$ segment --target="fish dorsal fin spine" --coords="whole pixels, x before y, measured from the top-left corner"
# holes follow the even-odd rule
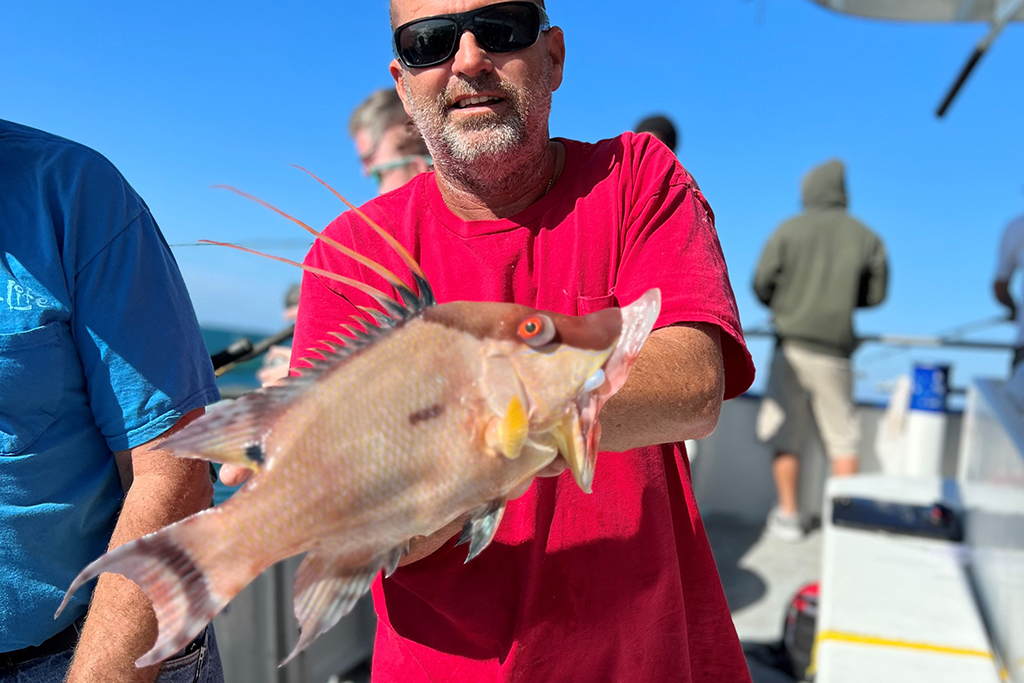
[[[231,191],[260,204],[298,225],[329,247],[369,269],[385,280],[396,291],[393,297],[372,286],[351,278],[313,266],[228,243],[200,240],[200,242],[224,246],[294,265],[309,273],[345,284],[363,292],[375,300],[383,310],[379,310],[358,306],[359,310],[370,318],[354,316],[360,326],[342,325],[346,333],[334,331],[327,333],[334,339],[318,341],[303,358],[310,366],[282,382],[280,386],[294,390],[312,383],[340,362],[372,344],[394,328],[412,319],[437,302],[425,273],[409,252],[398,240],[313,173],[302,167],[295,166],[326,187],[387,243],[411,271],[412,286],[382,265],[344,245],[271,204],[254,196],[229,186],[215,186]]]
[[[423,309],[415,310],[403,309],[403,317],[389,316],[378,311],[373,312],[373,321],[362,318],[356,318],[363,329],[350,324],[342,324],[341,328],[346,332],[332,331],[327,333],[333,339],[320,341],[317,346],[307,349],[307,353],[313,353],[317,356],[304,356],[303,360],[309,364],[311,368],[300,368],[300,374],[284,379],[282,386],[295,384],[305,386],[316,381],[342,362],[363,350],[371,346],[394,329],[403,325],[419,315]],[[369,312],[373,310],[360,307],[364,311]]]
[[[207,240],[199,242],[228,247],[290,264],[317,275],[346,284],[369,295],[384,309],[384,314],[370,313],[380,327],[385,327],[384,321],[409,319],[424,309],[437,303],[431,287],[423,270],[409,252],[398,240],[316,175],[304,168],[295,166],[312,177],[329,190],[385,241],[410,270],[416,292],[410,285],[379,263],[359,253],[267,202],[235,188],[224,185],[214,186],[234,192],[271,210],[298,225],[329,247],[373,271],[395,289],[398,299],[393,298],[376,288],[348,277],[298,262],[232,244]],[[372,309],[359,308],[368,312]]]

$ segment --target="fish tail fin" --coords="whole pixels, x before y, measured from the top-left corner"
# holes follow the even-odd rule
[[[55,616],[59,615],[79,586],[105,572],[118,573],[135,582],[151,601],[158,621],[158,636],[152,648],[135,662],[141,668],[158,663],[171,656],[191,642],[239,590],[257,575],[239,580],[238,573],[245,570],[217,560],[216,544],[204,528],[211,515],[206,511],[157,532],[124,544],[105,554],[83,569],[70,586]],[[229,575],[223,576],[217,565],[228,566]]]

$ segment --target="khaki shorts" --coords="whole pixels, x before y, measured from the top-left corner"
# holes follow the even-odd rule
[[[774,351],[767,391],[761,403],[756,426],[758,440],[770,443],[778,453],[798,453],[805,445],[808,429],[809,412],[812,411],[829,458],[857,456],[860,437],[860,428],[852,397],[852,373],[849,359],[818,353],[783,341]]]

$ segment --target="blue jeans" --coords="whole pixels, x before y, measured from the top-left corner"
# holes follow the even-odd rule
[[[179,655],[164,662],[155,683],[224,683],[223,671],[212,626],[208,626],[201,638],[202,643],[199,649],[186,655]],[[0,683],[63,683],[72,659],[74,648],[68,649],[24,662],[13,669],[0,668]]]

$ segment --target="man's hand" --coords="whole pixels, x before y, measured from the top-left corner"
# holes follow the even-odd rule
[[[122,480],[127,487],[127,495],[109,546],[112,549],[209,506],[213,496],[207,461],[178,458],[160,448],[160,441],[205,413],[204,409],[198,409],[182,417],[176,425],[159,437],[136,448],[116,453],[115,457]],[[67,679],[67,683],[94,683],[100,681],[114,681],[130,683],[150,683],[158,675],[159,664],[138,670],[133,662],[151,648],[156,639],[157,625],[150,601],[134,583],[120,575],[106,573],[99,578],[79,643]]]
[[[256,377],[263,387],[278,384],[288,376],[292,349],[286,346],[275,345],[270,347],[264,356],[263,366],[256,372]]]
[[[232,487],[241,485],[253,474],[253,470],[248,467],[230,464],[223,464],[220,469],[219,474],[220,481],[226,486]]]

